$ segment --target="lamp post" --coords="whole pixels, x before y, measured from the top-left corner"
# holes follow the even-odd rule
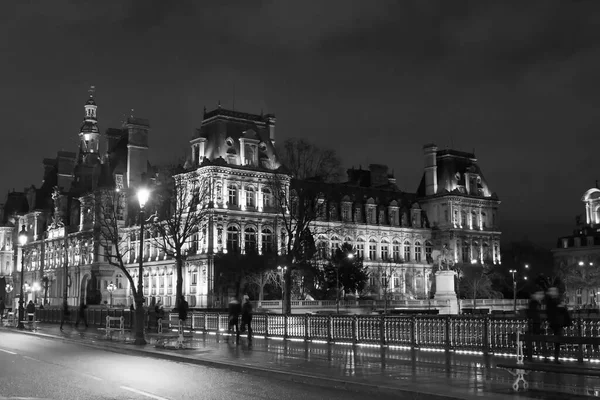
[[[19,320],[17,328],[23,331],[24,327],[23,321],[24,319],[24,272],[25,260],[24,247],[28,241],[27,232],[25,229],[25,225],[22,225],[22,230],[20,231],[18,239],[22,249],[22,259],[20,275],[20,295],[18,312],[18,316]]]
[[[117,288],[115,284],[111,281],[110,284],[107,285],[107,289],[109,293],[110,297],[110,307],[114,306],[113,305],[113,293],[116,289]]]
[[[137,195],[140,207],[140,244],[139,259],[138,282],[136,305],[136,313],[137,311],[135,343],[137,345],[146,345],[143,326],[144,322],[143,301],[144,303],[143,292],[143,262],[144,240],[145,206],[149,199],[150,193],[146,187],[138,188]]]
[[[281,277],[282,293],[282,315],[284,314],[285,300],[285,286],[284,275],[287,268],[286,266],[278,266],[277,268],[280,273]]]
[[[516,314],[517,310],[517,280],[516,275],[518,271],[515,269],[508,270],[510,274],[511,272],[513,283],[513,309]],[[529,266],[530,265],[526,264],[524,265],[525,269],[529,269]],[[527,280],[527,276],[523,276],[523,280]]]

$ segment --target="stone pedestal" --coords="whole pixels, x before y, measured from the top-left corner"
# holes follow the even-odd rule
[[[447,307],[439,307],[439,314],[458,314],[458,299],[455,290],[455,281],[456,271],[444,270],[436,272],[435,276],[436,282],[436,292],[434,296],[434,300],[447,303]]]

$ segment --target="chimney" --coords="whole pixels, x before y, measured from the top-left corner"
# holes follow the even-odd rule
[[[369,164],[370,174],[371,186],[374,187],[384,186],[384,185],[388,184],[388,166],[380,164]]]
[[[424,168],[425,172],[425,194],[428,196],[436,194],[438,189],[437,176],[437,148],[435,144],[428,144],[423,147],[424,151],[424,160],[425,164]]]
[[[272,114],[268,114],[265,116],[267,120],[267,125],[269,129],[269,136],[271,141],[274,146],[275,144],[275,124],[276,120],[274,115]]]
[[[57,154],[57,186],[67,193],[71,188],[73,180],[73,172],[75,167],[76,159],[76,154],[72,152],[64,151],[59,151]]]
[[[127,130],[128,140],[127,149],[128,147],[127,162],[127,187],[132,188],[138,186],[142,181],[143,177],[147,174],[148,152],[148,136],[150,127],[148,119],[129,117],[124,125]]]

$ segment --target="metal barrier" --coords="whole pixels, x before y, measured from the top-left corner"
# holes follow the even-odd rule
[[[106,330],[107,336],[111,330],[120,330],[123,335],[124,333],[124,318],[123,316],[119,317],[116,317],[106,316]],[[114,321],[119,321],[119,328],[112,328],[110,325],[111,321],[112,323]]]

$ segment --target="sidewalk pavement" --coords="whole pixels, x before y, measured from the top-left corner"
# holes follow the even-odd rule
[[[532,398],[555,399],[576,398],[600,389],[600,379],[541,373],[530,375],[530,391],[515,394],[511,388],[513,378],[506,371],[495,368],[496,362],[512,362],[504,358],[487,357],[477,354],[465,354],[359,346],[312,343],[255,338],[252,347],[248,346],[247,339],[243,336],[238,346],[233,339],[228,343],[224,334],[186,332],[184,349],[177,349],[177,332],[167,332],[162,335],[146,333],[148,344],[143,346],[133,346],[133,335],[128,330],[123,334],[117,331],[106,332],[103,328],[66,326],[62,332],[57,324],[39,324],[36,332],[4,328],[13,331],[72,342],[116,352],[216,367],[329,387],[333,386],[358,391],[393,393],[397,395],[412,394],[410,398],[447,399],[465,399],[484,398],[489,399]]]

